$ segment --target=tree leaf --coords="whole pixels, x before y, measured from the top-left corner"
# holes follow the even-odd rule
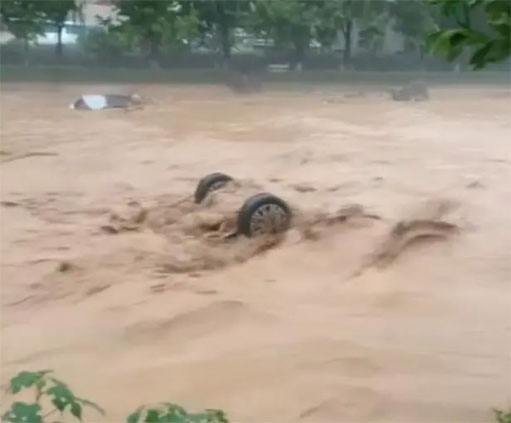
[[[487,43],[476,51],[472,56],[470,60],[470,64],[474,67],[475,70],[480,69],[484,67],[488,61],[487,56],[491,48],[491,44]]]
[[[471,59],[471,64],[474,65],[474,69],[480,69],[489,63],[495,63],[500,62],[506,60],[509,56],[511,48],[511,43],[509,39],[490,39],[482,48],[475,52]]]
[[[182,407],[178,405],[173,403],[165,402],[166,403],[162,403],[167,406],[167,412],[169,413],[171,413],[182,416],[188,415],[187,414],[186,410]]]
[[[455,30],[450,33],[450,36],[449,43],[452,47],[456,47],[465,42],[469,37],[468,31],[466,29],[462,29],[460,30]]]
[[[38,404],[29,404],[21,402],[16,402],[11,405],[10,411],[9,409],[2,417],[2,421],[12,423],[42,423],[43,421],[41,414],[41,406]]]
[[[77,402],[73,402],[71,405],[71,409],[70,410],[71,414],[77,418],[78,420],[82,421],[82,408],[81,404]]]
[[[10,389],[11,393],[15,394],[19,392],[24,389],[29,388],[37,384],[41,383],[41,379],[48,373],[52,370],[42,370],[44,371],[32,372],[21,372],[10,380]]]
[[[141,414],[144,408],[142,405],[141,407],[140,407],[127,417],[126,422],[127,423],[138,423],[140,420]]]
[[[183,420],[187,423],[207,423],[211,420],[208,420],[209,415],[205,413],[201,413],[199,414],[191,414],[187,415],[186,420]]]
[[[229,423],[229,421],[224,411],[220,410],[209,409],[207,410],[206,410],[208,414],[208,422],[215,423]]]
[[[511,38],[511,25],[509,21],[507,22],[503,19],[500,20],[492,22],[490,22],[491,27],[502,36],[507,38]]]
[[[147,412],[144,422],[149,423],[161,423],[164,421],[160,419],[160,411],[155,409],[148,409]]]
[[[52,402],[59,411],[63,412],[66,407],[71,404],[75,402],[75,398],[73,393],[69,389],[66,385],[62,384],[57,385],[52,387],[45,392],[52,398]]]
[[[467,40],[467,35],[465,30],[449,30],[445,31],[439,31],[432,34],[427,38],[427,43],[428,47],[431,52],[440,54],[446,57],[447,60],[451,61],[461,54],[463,42]],[[454,36],[454,42],[452,41]]]
[[[502,16],[511,16],[511,3],[507,0],[487,0],[485,3],[485,9],[489,16],[493,19],[497,19]]]

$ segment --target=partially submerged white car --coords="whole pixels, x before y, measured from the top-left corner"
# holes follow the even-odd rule
[[[126,95],[114,94],[95,94],[91,95],[83,95],[70,105],[69,108],[75,110],[95,110],[118,109],[129,109],[141,107],[143,103],[142,97],[137,94]]]

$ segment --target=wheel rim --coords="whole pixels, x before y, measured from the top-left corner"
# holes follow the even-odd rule
[[[252,235],[265,234],[273,234],[285,231],[287,229],[289,222],[289,213],[282,207],[276,204],[264,204],[255,210],[250,221],[250,232]]]

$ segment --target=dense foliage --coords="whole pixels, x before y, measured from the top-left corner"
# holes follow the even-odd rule
[[[343,67],[350,68],[354,42],[373,55],[383,48],[387,29],[392,28],[404,37],[404,51],[415,52],[422,58],[429,51],[443,56],[451,61],[459,57],[463,51],[468,51],[471,65],[476,69],[507,60],[511,51],[510,41],[511,1],[505,0],[231,0],[111,0],[119,19],[102,21],[109,32],[118,34],[111,39],[127,51],[140,53],[157,65],[163,52],[190,49],[192,45],[206,45],[218,53],[224,63],[229,62],[235,43],[235,32],[242,29],[248,34],[265,39],[273,46],[289,51],[290,64],[294,68],[299,67],[308,49],[315,45],[327,50],[336,46],[341,49]],[[2,25],[28,46],[48,24],[54,25],[58,33],[57,54],[62,55],[61,31],[67,16],[78,7],[77,0],[1,0],[0,7]]]

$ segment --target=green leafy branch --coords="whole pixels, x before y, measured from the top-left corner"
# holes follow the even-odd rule
[[[13,395],[18,394],[23,391],[33,389],[35,393],[35,402],[31,403],[15,401],[3,415],[2,422],[7,423],[49,423],[48,418],[59,411],[62,417],[66,412],[81,422],[83,408],[88,407],[94,409],[101,414],[105,414],[104,410],[93,402],[77,397],[66,384],[52,376],[52,370],[44,370],[35,372],[21,372],[10,380],[7,392]],[[176,404],[168,402],[164,402],[149,406],[141,406],[126,418],[126,423],[230,423],[224,412],[220,410],[206,410],[201,413],[189,413],[182,407]],[[511,408],[506,410],[494,409],[493,411],[497,423],[511,423]],[[44,415],[42,403],[43,397],[50,399],[54,408]]]
[[[430,51],[444,56],[450,61],[454,60],[466,49],[471,49],[470,63],[474,69],[480,69],[491,63],[496,63],[504,61],[510,57],[511,51],[511,2],[504,0],[430,0],[432,4],[439,7],[444,15],[448,17],[454,17],[459,27],[455,29],[440,30],[428,35],[427,44]],[[472,13],[486,13],[488,29],[475,29],[471,17]]]
[[[207,410],[203,413],[195,414],[188,413],[185,409],[178,405],[171,403],[165,402],[156,405],[150,408],[143,406],[139,408],[127,418],[126,423],[137,423],[141,422],[152,423],[230,423],[222,410]]]
[[[77,397],[69,388],[65,383],[51,376],[52,370],[44,370],[35,372],[21,372],[10,380],[8,392],[14,395],[28,389],[35,389],[35,402],[30,404],[23,402],[14,402],[8,411],[6,411],[2,417],[2,422],[17,423],[42,423],[44,418],[58,412],[62,415],[66,412],[70,414],[80,421],[82,421],[83,407],[93,408],[100,413],[104,415],[104,410],[96,404],[88,400]],[[43,397],[48,397],[55,408],[43,415],[42,402]]]
[[[33,389],[35,394],[35,399],[33,403],[29,403],[17,401],[13,402],[8,410],[2,415],[2,423],[49,423],[48,418],[59,411],[61,416],[68,415],[82,422],[84,408],[91,408],[104,416],[104,410],[96,404],[90,401],[76,396],[65,383],[53,377],[51,369],[32,372],[23,371],[11,379],[6,392],[16,395],[23,391]],[[141,406],[127,418],[126,423],[230,423],[225,414],[222,410],[207,410],[201,413],[189,413],[181,406],[168,402],[164,402],[151,407]],[[43,409],[43,401],[46,397],[54,407],[46,413]]]

